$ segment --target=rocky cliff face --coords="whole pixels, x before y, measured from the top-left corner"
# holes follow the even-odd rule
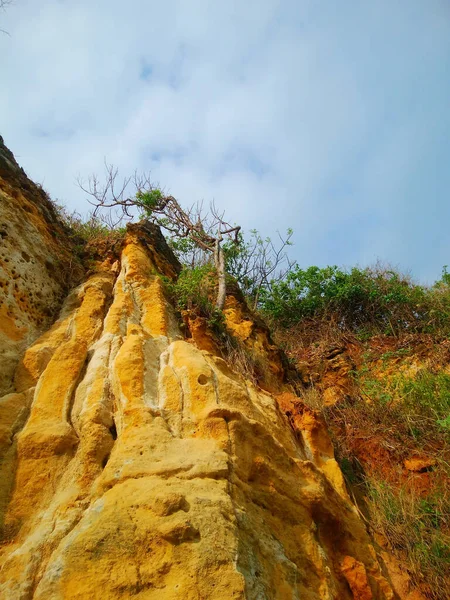
[[[28,179],[0,138],[0,358],[0,395],[12,390],[14,370],[23,351],[40,333],[48,328],[60,307],[73,279],[80,276],[80,267],[73,258],[66,232],[57,218],[53,207],[43,190]]]
[[[349,499],[326,430],[314,412],[304,406],[283,381],[281,366],[270,356],[265,358],[272,367],[270,384],[262,387],[241,376],[210,346],[205,350],[194,326],[189,339],[181,331],[178,317],[166,299],[160,274],[173,278],[179,268],[158,230],[148,225],[130,227],[119,256],[98,263],[84,281],[67,295],[57,321],[33,342],[39,331],[45,328],[65,291],[61,268],[50,269],[46,263],[71,264],[56,235],[64,232],[34,186],[24,195],[9,171],[0,173],[4,178],[0,222],[7,233],[3,238],[0,267],[12,266],[2,277],[2,347],[10,358],[0,365],[5,395],[0,399],[3,503],[1,511],[3,538],[0,556],[0,596],[8,600],[141,598],[146,599],[390,599],[395,597],[366,529]],[[261,326],[256,327],[234,297],[226,308],[230,329],[264,354],[268,347]],[[41,290],[40,304],[21,301],[11,281],[27,298]]]

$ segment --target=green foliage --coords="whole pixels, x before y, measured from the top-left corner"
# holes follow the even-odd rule
[[[443,439],[450,435],[450,375],[441,371],[436,373],[427,369],[422,369],[413,376],[406,376],[400,373],[389,377],[374,378],[368,364],[363,364],[360,368],[352,373],[354,381],[358,388],[361,395],[359,409],[367,414],[369,421],[374,418],[388,427],[399,419],[410,435],[418,442],[433,436]],[[385,362],[390,358],[403,357],[409,352],[408,348],[382,354],[381,359]]]
[[[439,280],[435,283],[435,287],[437,287],[450,286],[450,274],[448,271],[448,265],[444,265],[442,269],[442,275],[440,280]]]
[[[214,271],[211,265],[208,264],[203,266],[192,268],[194,269],[183,268],[174,286],[173,290],[176,295],[176,300],[179,308],[191,310],[197,307],[204,311],[209,302],[209,297],[214,285]]]
[[[382,404],[387,404],[391,402],[393,398],[391,392],[383,382],[379,380],[375,379],[365,378],[361,383],[361,390],[365,396]]]
[[[195,251],[196,245],[194,241],[190,238],[177,238],[173,237],[168,240],[169,247],[170,246],[179,260],[184,256],[190,254]]]
[[[239,231],[237,242],[233,240],[227,240],[223,245],[227,273],[238,282],[244,295],[251,300],[255,297],[259,281],[257,281],[257,273],[251,270],[250,264],[251,258],[255,257],[263,251],[264,243],[270,242],[270,238],[263,239],[256,230],[251,230],[251,239],[245,240],[243,233]],[[270,260],[267,266],[271,268]]]
[[[187,268],[192,268],[211,263],[211,255],[198,247],[196,241],[189,237],[181,237],[171,236],[173,237],[166,238],[169,246],[171,247],[174,253],[182,265]]]
[[[362,269],[355,267],[348,271],[332,266],[321,268],[314,266],[305,269],[297,268],[290,270],[282,281],[273,284],[267,289],[263,289],[261,295],[261,303],[263,311],[275,320],[286,326],[293,324],[304,318],[334,318],[341,329],[349,329],[366,336],[368,332],[377,332],[395,335],[400,332],[421,332],[440,331],[445,334],[450,333],[450,287],[447,283],[449,276],[444,268],[443,278],[437,287],[429,288],[412,283],[410,279],[393,270],[378,267]]]
[[[445,432],[450,433],[450,376],[444,372],[433,373],[427,370],[421,370],[415,378],[406,378],[401,381],[401,386],[400,393],[405,410],[409,412],[411,416],[419,415],[429,420],[433,426],[437,426]]]
[[[208,321],[208,325],[217,333],[223,331],[225,324],[225,318],[223,312],[216,308],[212,300],[215,296],[215,290],[217,277],[214,267],[210,264],[191,268],[184,267],[176,282],[169,284],[169,290],[179,310],[188,310],[196,312],[201,316],[206,317]]]
[[[136,196],[137,204],[142,211],[145,215],[150,216],[163,198],[163,194],[161,190],[157,188],[145,191],[137,190]]]

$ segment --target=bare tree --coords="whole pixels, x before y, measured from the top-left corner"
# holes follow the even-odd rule
[[[105,163],[106,179],[102,184],[94,174],[85,183],[79,177],[78,182],[79,187],[90,196],[89,202],[94,206],[93,216],[96,217],[102,210],[120,209],[122,218],[131,220],[137,211],[140,215],[152,221],[177,238],[190,240],[199,248],[212,256],[218,277],[218,290],[216,307],[222,311],[226,298],[226,283],[225,260],[223,245],[224,239],[238,244],[241,226],[232,225],[224,220],[224,212],[219,212],[212,202],[209,211],[204,211],[202,203],[198,203],[185,210],[173,196],[164,194],[162,190],[151,182],[149,174],[135,174],[119,180],[118,168]]]
[[[238,280],[245,296],[252,304],[253,309],[257,308],[262,289],[269,289],[270,285],[283,279],[289,271],[293,269],[296,263],[290,260],[286,250],[292,244],[291,239],[293,235],[292,229],[288,229],[284,237],[277,231],[278,240],[274,241],[270,237],[263,238],[256,230],[252,230],[250,240],[245,242],[243,238],[238,246],[231,244],[225,244],[224,249],[227,267],[227,272]]]

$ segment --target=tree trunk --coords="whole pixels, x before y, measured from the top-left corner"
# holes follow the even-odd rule
[[[226,282],[225,263],[225,259],[223,250],[220,244],[221,239],[217,239],[215,245],[214,259],[217,272],[218,276],[218,292],[216,304],[216,309],[223,310],[225,304],[226,296]]]

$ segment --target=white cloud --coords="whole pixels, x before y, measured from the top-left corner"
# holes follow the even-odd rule
[[[133,1],[128,3],[115,1],[16,0],[0,23],[11,35],[0,37],[1,56],[0,131],[28,173],[56,196],[81,211],[86,205],[74,177],[101,170],[105,156],[124,171],[150,168],[155,179],[170,189],[184,203],[215,199],[233,220],[268,233],[293,227],[296,233],[296,254],[302,264],[371,262],[381,255],[423,277],[437,276],[450,247],[439,224],[450,216],[446,195],[449,179],[442,156],[449,153],[450,117],[447,110],[450,88],[446,66],[450,56],[450,11],[445,0],[402,0],[376,3],[295,1],[212,2],[208,0]],[[421,218],[431,204],[441,216]],[[418,237],[422,220],[431,230]],[[418,193],[429,188],[431,200]],[[439,238],[439,245],[426,241]]]

